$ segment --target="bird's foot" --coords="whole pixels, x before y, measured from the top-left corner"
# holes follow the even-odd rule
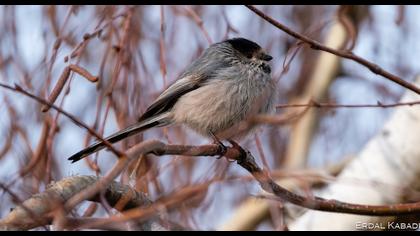
[[[218,153],[220,153],[220,155],[215,159],[219,159],[221,158],[225,155],[227,151],[227,147],[213,134],[215,133],[210,132],[211,138],[212,136],[213,142],[214,144],[218,145]]]

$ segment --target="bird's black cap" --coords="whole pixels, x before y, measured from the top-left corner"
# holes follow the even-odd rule
[[[248,40],[244,38],[232,38],[225,41],[231,44],[233,48],[240,52],[244,55],[248,57],[252,57],[253,54],[261,49],[261,47],[256,43],[252,41]]]

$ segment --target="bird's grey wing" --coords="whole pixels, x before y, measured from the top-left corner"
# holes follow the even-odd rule
[[[215,50],[210,50],[211,46],[195,61],[187,67],[185,71],[175,83],[170,86],[157,98],[153,104],[149,106],[145,112],[139,119],[139,121],[143,121],[157,115],[159,115],[170,110],[174,105],[179,98],[185,94],[202,86],[209,80],[217,76],[218,72],[229,66],[224,60],[219,58],[215,59],[210,54]]]
[[[199,87],[206,78],[202,76],[190,76],[186,75],[177,81],[164,91],[139,119],[139,122],[128,127],[106,138],[109,142],[114,143],[132,135],[143,131],[152,127],[159,126],[168,122],[168,113],[166,113],[182,95]],[[102,149],[107,146],[103,142],[99,141],[95,143],[75,154],[68,159],[75,162],[93,153]]]
[[[170,110],[179,98],[183,95],[187,93],[200,87],[202,83],[205,79],[203,76],[185,76],[178,80],[164,91],[147,109],[144,113],[137,121],[143,121],[157,115],[161,114]]]

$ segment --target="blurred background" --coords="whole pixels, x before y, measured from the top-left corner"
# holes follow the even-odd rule
[[[243,6],[1,6],[0,14],[0,82],[9,85],[17,84],[25,90],[43,98],[48,98],[66,66],[76,64],[100,79],[94,83],[73,72],[54,104],[62,108],[105,136],[133,123],[160,93],[210,44],[234,37],[243,37],[255,41],[272,55],[272,75],[278,86],[277,104],[307,103],[312,99],[318,102],[348,104],[397,103],[405,89],[391,82],[350,60],[337,58],[324,61],[319,51],[312,49],[274,27]],[[95,140],[86,131],[53,109],[41,113],[42,105],[20,94],[0,88],[0,182],[9,190],[0,189],[0,217],[4,217],[14,205],[36,193],[43,191],[48,183],[73,175],[103,175],[117,162],[112,152],[102,151],[87,159],[71,165],[67,158]],[[413,81],[420,68],[417,57],[420,53],[419,34],[420,6],[255,6],[265,13],[294,30],[323,43],[338,44],[337,48],[347,49],[408,81]],[[255,134],[239,142],[254,154],[259,164],[270,170],[291,170],[302,174],[305,170],[326,168],[358,153],[383,125],[393,109],[371,108],[349,109],[345,108],[313,109],[304,115],[312,117],[277,126],[264,126]],[[244,178],[249,174],[234,163],[210,157],[156,156],[150,155],[133,164],[117,179],[147,193],[154,200],[181,191],[186,187],[204,183],[201,195],[179,206],[167,214],[169,219],[189,228],[203,230],[216,229],[231,219],[236,209],[246,198],[262,195],[257,182]],[[143,140],[158,139],[167,143],[195,145],[211,143],[183,126],[153,129],[117,144],[122,151]],[[279,221],[273,220],[282,207],[275,203],[269,213],[251,228],[259,230],[279,229]],[[99,204],[93,216],[101,217],[111,214]],[[296,112],[303,108],[277,108],[278,115]],[[93,203],[83,203],[74,214],[81,214]],[[15,193],[20,199],[12,199],[10,192]],[[133,171],[135,176],[130,180],[129,176]],[[337,30],[337,23],[343,27]]]

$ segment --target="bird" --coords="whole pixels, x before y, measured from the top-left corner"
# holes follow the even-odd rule
[[[181,124],[186,126],[202,136],[218,140],[239,139],[245,137],[257,127],[255,123],[244,129],[239,124],[256,115],[273,113],[274,109],[274,101],[276,90],[275,83],[271,76],[271,68],[269,63],[273,58],[260,45],[248,39],[239,37],[224,40],[213,44],[203,51],[201,55],[187,66],[183,73],[166,89],[156,99],[146,110],[135,123],[105,138],[109,143],[115,143],[130,136],[137,134],[153,127],[160,127],[175,124]],[[103,142],[98,141],[68,158],[73,163],[80,160],[89,155],[106,147]]]

